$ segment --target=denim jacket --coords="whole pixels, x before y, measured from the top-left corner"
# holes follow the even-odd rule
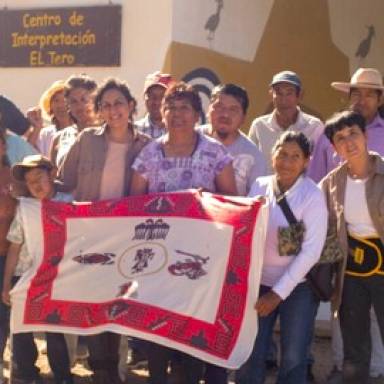
[[[344,251],[345,256],[343,260],[339,265],[337,276],[336,292],[332,301],[332,309],[337,311],[341,302],[344,276],[347,263],[348,246],[347,233],[347,226],[345,221],[344,206],[347,178],[347,164],[345,162],[331,172],[321,181],[320,185],[325,194],[329,213],[329,221],[330,225],[335,225],[340,243]],[[368,209],[374,226],[383,244],[384,244],[384,159],[374,152],[370,152],[370,160],[373,164],[372,170],[369,175],[366,185],[366,194]]]
[[[99,200],[100,186],[105,162],[108,149],[108,141],[106,135],[106,126],[105,125],[95,128],[88,128],[81,132],[67,154],[59,170],[59,178],[63,183],[63,189],[67,191],[73,191],[74,198],[78,201],[95,201]],[[134,160],[143,147],[150,141],[149,137],[134,130],[134,137],[133,142],[126,155],[125,165],[124,196],[128,196],[132,171],[131,166]]]

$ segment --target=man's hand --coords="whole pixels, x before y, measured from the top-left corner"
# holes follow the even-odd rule
[[[259,298],[255,305],[255,308],[258,313],[259,316],[263,317],[267,316],[274,310],[275,310],[282,300],[279,295],[278,295],[274,292],[271,289],[270,291],[260,297]]]

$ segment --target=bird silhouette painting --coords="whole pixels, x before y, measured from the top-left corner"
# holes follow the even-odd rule
[[[361,41],[355,54],[355,58],[356,57],[360,59],[360,61],[364,60],[367,55],[369,54],[373,37],[375,37],[375,27],[372,25],[368,26],[367,25],[368,33],[368,34],[366,38],[365,38]]]
[[[209,17],[205,25],[205,30],[209,31],[208,32],[207,39],[210,44],[214,39],[215,33],[219,25],[220,21],[220,14],[224,6],[224,0],[215,0],[217,4],[217,7],[216,12]]]

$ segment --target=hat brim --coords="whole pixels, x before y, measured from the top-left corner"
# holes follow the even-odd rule
[[[344,82],[331,82],[331,87],[337,90],[347,93],[349,93],[351,88],[365,88],[379,90],[384,90],[384,86],[376,85],[378,84],[364,83],[355,83],[355,84]]]
[[[11,170],[11,174],[13,178],[17,181],[24,182],[24,175],[26,171],[31,169],[38,168],[45,168],[50,171],[54,168],[53,167],[48,165],[42,165],[44,164],[39,165],[33,164],[29,165],[23,164],[16,164],[12,166]]]
[[[278,80],[280,81],[272,82],[270,83],[270,87],[273,87],[279,84],[286,83],[294,86],[299,89],[301,89],[301,85],[296,82],[288,80],[280,80],[282,81]]]
[[[149,90],[150,89],[153,87],[158,86],[164,88],[166,91],[168,88],[169,87],[162,83],[154,83],[149,85],[144,89],[143,95],[144,94],[145,95]]]

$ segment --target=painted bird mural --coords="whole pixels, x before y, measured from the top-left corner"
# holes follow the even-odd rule
[[[220,22],[220,14],[224,6],[224,1],[222,0],[215,0],[217,4],[217,7],[216,12],[209,17],[205,25],[205,30],[209,31],[208,32],[207,40],[210,42],[215,39],[214,38],[216,29],[217,29]]]
[[[355,57],[360,58],[360,60],[363,60],[368,55],[371,48],[371,45],[373,37],[375,37],[375,29],[373,25],[369,25],[371,26],[367,26],[368,32],[368,34],[366,38],[365,38],[361,41],[355,54]]]

